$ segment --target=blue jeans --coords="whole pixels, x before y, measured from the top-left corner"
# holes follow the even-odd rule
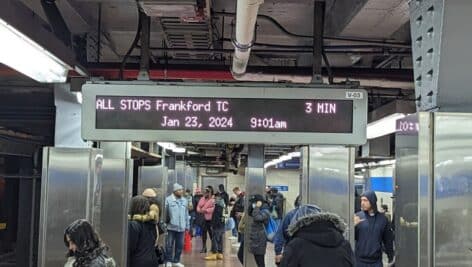
[[[169,230],[167,233],[166,246],[166,262],[179,263],[183,248],[184,244],[184,232],[178,232]],[[175,255],[174,252],[174,246],[175,248]]]
[[[234,237],[238,237],[238,230],[239,220],[238,220],[235,218],[233,218],[235,222],[235,226],[232,230],[232,236]]]
[[[215,228],[213,229],[212,246],[212,252],[214,253],[218,253],[222,254],[223,252],[223,239],[225,231],[225,229],[223,228]]]

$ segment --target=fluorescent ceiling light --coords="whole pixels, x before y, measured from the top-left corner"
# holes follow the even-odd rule
[[[184,147],[178,147],[175,143],[167,142],[158,142],[157,144],[163,148],[167,150],[170,150],[175,153],[184,153],[186,152],[186,148]]]
[[[400,113],[396,113],[389,115],[379,120],[372,122],[367,125],[367,139],[372,139],[390,134],[396,132],[396,121],[399,119],[406,117],[406,114]]]
[[[184,153],[186,152],[186,148],[182,147],[177,147],[172,150],[174,153]]]
[[[274,166],[285,161],[291,160],[292,158],[299,157],[301,156],[301,152],[292,152],[286,155],[283,155],[276,159],[270,161],[264,164],[264,168],[266,168],[266,169],[272,166]]]
[[[288,154],[289,156],[293,158],[297,158],[301,157],[301,152],[292,152]]]
[[[65,83],[69,72],[72,68],[49,52],[32,40],[14,28],[2,19],[0,19],[0,62],[33,79],[39,82],[46,83]]]
[[[80,104],[82,104],[83,98],[83,96],[81,92],[76,92],[77,103],[78,102]]]

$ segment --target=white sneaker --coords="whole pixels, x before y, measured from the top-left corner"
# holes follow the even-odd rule
[[[172,263],[171,262],[167,262],[165,265],[165,267],[172,267]]]
[[[174,262],[173,267],[184,267],[184,265],[183,264],[179,262],[180,263],[175,263]]]
[[[228,237],[229,240],[236,240],[239,238],[232,236]]]

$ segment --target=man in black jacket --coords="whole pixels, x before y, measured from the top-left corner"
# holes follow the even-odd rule
[[[371,191],[366,191],[361,196],[361,211],[354,216],[356,248],[356,267],[382,267],[382,248],[383,246],[388,257],[389,266],[394,266],[393,231],[390,223],[386,216],[378,211],[377,206],[377,198],[375,192]]]
[[[236,227],[238,227],[240,221],[243,213],[244,213],[244,193],[241,191],[239,187],[234,187],[233,192],[237,197],[237,199],[231,211],[230,216],[234,219]],[[238,232],[238,242],[241,242],[243,237]]]

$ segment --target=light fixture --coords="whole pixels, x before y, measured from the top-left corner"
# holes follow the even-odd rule
[[[266,168],[266,169],[272,166],[274,166],[285,161],[291,160],[293,158],[298,158],[301,156],[301,152],[291,152],[286,155],[283,155],[276,159],[270,161],[264,164],[264,168]]]
[[[384,160],[376,162],[371,162],[361,163],[355,164],[355,169],[367,168],[371,168],[384,166],[388,166],[396,164],[396,160],[394,159],[392,160]]]
[[[33,79],[39,82],[46,83],[63,83],[67,81],[68,71],[72,69],[72,68],[45,49],[28,37],[17,30],[2,19],[0,19],[0,62]]]
[[[82,104],[83,98],[83,96],[81,92],[76,92],[75,95],[76,93],[77,102],[80,104]]]
[[[395,132],[396,130],[396,121],[399,119],[406,117],[406,114],[400,113],[394,113],[378,120],[370,123],[367,126],[367,139],[372,139],[390,134]]]
[[[157,144],[163,148],[167,150],[170,150],[175,153],[184,153],[186,152],[186,148],[184,147],[178,147],[175,143],[167,142],[158,142]]]

